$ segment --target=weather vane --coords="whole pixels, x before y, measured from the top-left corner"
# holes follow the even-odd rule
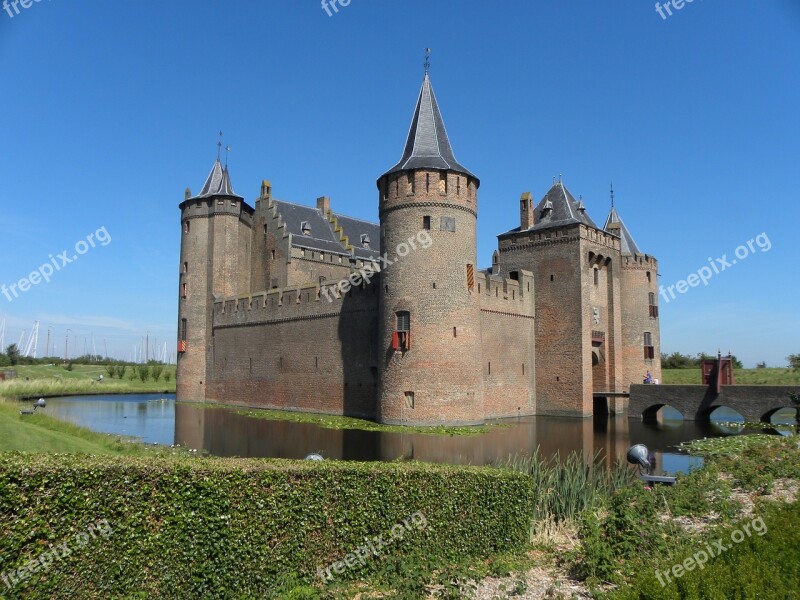
[[[228,155],[231,150],[231,147],[227,145],[226,146],[225,148],[226,152],[226,158],[225,167],[227,170],[228,164]]]
[[[425,61],[424,65],[425,69],[425,73],[428,74],[430,66],[430,57],[431,49],[426,47],[425,52]]]
[[[220,130],[218,134],[219,135],[218,146],[218,152],[217,159],[219,162],[220,158],[220,155],[222,146],[222,142],[221,141],[223,136],[223,132]]]
[[[611,206],[613,209],[614,205],[614,195],[613,182],[612,180],[610,190],[611,202]]]

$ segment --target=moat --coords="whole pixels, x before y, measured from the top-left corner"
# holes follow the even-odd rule
[[[50,399],[46,411],[49,415],[101,432],[134,437],[148,443],[167,445],[180,444],[218,456],[300,458],[316,452],[328,459],[366,461],[408,459],[451,464],[494,464],[510,455],[531,453],[538,447],[544,456],[578,451],[589,454],[599,451],[613,460],[623,458],[630,445],[642,442],[655,452],[659,472],[686,471],[699,461],[676,452],[676,445],[693,439],[739,434],[743,427],[669,419],[657,424],[647,424],[623,416],[588,419],[567,419],[548,417],[530,417],[502,421],[500,426],[480,435],[456,436],[332,429],[313,424],[270,420],[242,415],[233,409],[176,403],[174,395],[138,394],[121,396],[88,396]]]

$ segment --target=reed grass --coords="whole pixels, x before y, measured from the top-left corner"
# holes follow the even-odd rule
[[[579,515],[589,507],[597,496],[610,496],[617,490],[636,481],[636,472],[621,460],[611,465],[603,458],[599,450],[593,455],[589,457],[577,452],[570,453],[563,461],[558,454],[544,459],[537,448],[530,456],[513,456],[502,462],[499,466],[525,473],[532,478],[535,490],[535,496],[533,510],[533,524],[537,530],[542,526],[551,527],[555,524],[575,521]]]

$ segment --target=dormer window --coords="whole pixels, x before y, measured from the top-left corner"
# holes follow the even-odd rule
[[[371,247],[370,246],[370,239],[368,234],[362,234],[360,237],[362,247],[367,248]]]
[[[310,235],[311,233],[311,228],[308,222],[306,221],[302,221],[301,224],[301,230],[303,235]]]

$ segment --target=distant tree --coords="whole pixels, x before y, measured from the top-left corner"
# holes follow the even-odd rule
[[[168,369],[166,369],[164,373],[164,379],[167,383],[168,382],[171,380],[172,376],[172,372]]]
[[[0,353],[0,367],[10,366],[11,365],[10,361],[5,353]]]
[[[10,344],[7,348],[5,353],[11,366],[15,366],[19,363],[20,353],[18,349],[16,344]]]
[[[139,366],[137,371],[139,377],[142,382],[145,382],[148,378],[150,374],[148,365],[142,365],[140,366]]]
[[[121,380],[123,379],[127,369],[127,365],[121,364],[123,365],[117,365],[116,367],[116,371],[117,377]]]
[[[756,364],[756,368],[759,369],[763,369],[767,368],[766,362],[760,362]]]
[[[154,364],[150,370],[152,377],[154,381],[158,381],[162,374],[163,370],[163,366],[159,364]]]
[[[74,368],[73,362],[69,362],[67,366],[65,367],[67,371],[71,372]]]
[[[732,355],[731,358],[733,365],[734,369],[742,369],[745,367],[744,366],[741,360],[739,359],[734,355]]]
[[[800,354],[792,354],[787,357],[787,360],[790,368],[795,369],[800,369]]]
[[[115,365],[111,364],[107,365],[106,366],[106,370],[110,377],[111,378],[113,379],[114,375],[115,375],[116,371]]]

